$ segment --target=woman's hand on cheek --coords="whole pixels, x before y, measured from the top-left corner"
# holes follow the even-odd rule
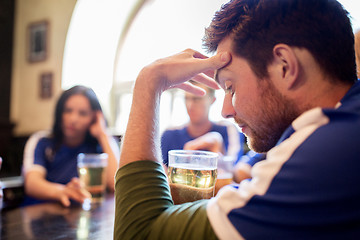
[[[100,136],[106,133],[106,123],[102,112],[101,111],[97,111],[95,115],[95,120],[93,124],[91,125],[89,130],[91,135],[96,138],[98,139]]]

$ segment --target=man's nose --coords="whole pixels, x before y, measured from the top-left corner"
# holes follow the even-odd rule
[[[235,113],[234,106],[233,108],[232,98],[230,94],[226,94],[224,98],[223,106],[222,109],[222,113],[221,113],[224,118],[230,118],[234,117]]]

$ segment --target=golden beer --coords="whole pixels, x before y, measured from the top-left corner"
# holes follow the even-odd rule
[[[108,156],[106,153],[98,154],[88,154],[80,153],[77,158],[78,172],[79,177],[80,181],[84,184],[85,189],[90,192],[92,197],[90,203],[98,203],[103,201],[106,187],[106,171],[105,171],[107,164],[107,160]],[[89,200],[83,202],[83,208],[88,208],[87,204],[89,203]]]
[[[100,202],[103,200],[106,186],[105,183],[106,182],[105,167],[81,167],[78,169],[79,173],[79,179],[84,183],[85,187],[85,189],[91,193],[92,197],[91,202],[93,203]]]
[[[221,156],[223,157],[219,158],[218,165],[218,171],[217,180],[215,186],[215,195],[217,195],[218,191],[223,187],[225,186],[233,183],[233,170],[235,159],[233,156]]]
[[[168,172],[169,183],[173,200],[175,204],[179,204],[187,202],[190,202],[202,199],[208,199],[214,196],[214,192],[217,172],[217,168],[203,168],[201,169],[197,166],[186,165],[186,168],[180,164],[169,167]]]
[[[215,186],[215,195],[217,195],[218,191],[223,187],[225,186],[233,183],[233,174],[231,173],[221,173],[223,174],[218,174]]]

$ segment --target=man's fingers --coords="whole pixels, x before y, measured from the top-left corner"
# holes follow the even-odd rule
[[[213,77],[214,76],[210,77],[203,73],[201,73],[197,75],[192,78],[192,79],[209,87],[215,89],[220,89],[220,86],[214,81]]]
[[[199,87],[188,82],[184,82],[186,83],[182,83],[174,87],[179,88],[185,91],[186,91],[195,95],[204,96],[206,93],[206,91],[200,87]]]
[[[204,96],[206,93],[206,91],[200,87],[199,87],[188,82],[185,82],[178,85],[171,87],[172,88],[179,88],[183,90],[191,93],[195,95]],[[216,89],[220,89],[220,86],[211,78],[201,73],[192,78],[192,80],[196,81],[205,85],[211,88]]]
[[[204,68],[200,71],[207,74],[208,76],[212,77],[214,76],[209,73],[212,73],[214,70],[219,69],[225,67],[231,61],[231,57],[230,53],[226,52],[221,52],[209,58],[201,59],[198,60],[203,63],[199,66]]]
[[[231,61],[231,57],[230,53],[226,52],[222,52],[215,55],[210,58],[196,51],[191,49],[187,49],[178,55],[182,58],[186,59],[186,61],[182,62],[183,66],[181,72],[183,69],[187,69],[189,76],[195,76],[200,73],[204,73],[211,78],[213,78],[215,70],[222,68],[227,65]],[[189,59],[189,55],[191,56]]]
[[[193,55],[194,58],[205,59],[210,58],[207,56],[202,54],[202,53],[195,51]],[[190,50],[192,49],[187,49]]]
[[[200,58],[198,59],[193,59],[197,62],[193,64],[196,64],[200,73],[195,75],[192,79],[209,87],[215,89],[220,89],[220,87],[214,80],[214,74],[217,69],[220,69],[226,66],[231,60],[231,55],[227,52],[223,52],[216,55],[210,58],[208,58],[205,56],[197,52],[193,54],[194,58]]]
[[[215,89],[219,89],[219,87],[213,79],[215,71],[227,65],[231,60],[231,55],[227,52],[223,52],[209,58],[194,50],[190,49],[187,49],[179,53],[169,57],[157,60],[143,69],[139,75],[138,79],[143,79],[142,76],[147,75],[152,76],[157,82],[159,88],[163,91],[168,89],[177,87],[198,95],[203,95],[203,91],[184,83],[191,79],[192,79]],[[143,81],[147,81],[149,77],[145,77]]]

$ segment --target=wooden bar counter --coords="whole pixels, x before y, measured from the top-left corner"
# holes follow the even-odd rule
[[[108,193],[105,198],[104,202],[87,211],[83,210],[81,205],[73,205],[67,209],[58,203],[46,203],[12,209],[3,209],[1,213],[0,224],[1,234],[0,239],[4,240],[17,239],[21,240],[34,239],[113,239],[114,219],[115,212],[114,201],[114,195]]]

